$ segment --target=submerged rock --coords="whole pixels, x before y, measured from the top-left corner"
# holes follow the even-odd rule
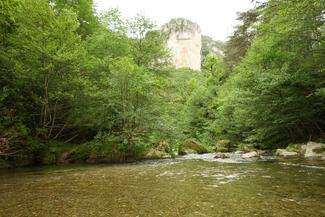
[[[325,157],[325,144],[318,143],[312,142],[308,142],[306,146],[306,151],[304,157],[310,159],[323,159],[321,158]]]
[[[283,158],[292,158],[299,157],[299,153],[297,152],[292,151],[288,151],[285,149],[277,149],[275,155]]]
[[[247,159],[252,158],[259,157],[258,153],[255,151],[247,153],[246,153],[242,155],[243,160],[244,159]]]

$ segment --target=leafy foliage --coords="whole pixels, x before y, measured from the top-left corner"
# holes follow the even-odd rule
[[[57,162],[62,151],[71,156],[73,162],[94,162],[123,161],[141,157],[149,150],[162,156],[167,155],[160,150],[154,150],[156,144],[168,144],[168,152],[173,153],[187,141],[191,141],[188,146],[200,153],[212,150],[207,145],[223,144],[227,140],[227,152],[238,144],[258,143],[267,149],[292,143],[323,139],[325,126],[324,19],[324,2],[317,0],[270,0],[254,9],[238,15],[243,24],[238,26],[225,47],[225,56],[209,54],[204,50],[203,72],[197,72],[186,69],[168,69],[170,55],[165,46],[165,38],[155,27],[153,22],[141,15],[126,21],[122,19],[117,9],[112,9],[97,16],[94,12],[92,0],[67,1],[63,0],[9,0],[3,0],[0,4],[0,89],[0,162],[16,166],[32,164],[48,164]]]

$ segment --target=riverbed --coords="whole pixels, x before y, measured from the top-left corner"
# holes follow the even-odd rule
[[[0,170],[0,216],[7,217],[39,216],[50,217],[64,216],[69,217],[110,216],[115,217],[180,216],[192,217],[201,216],[226,216],[243,217],[247,216],[286,217],[325,217],[325,163],[310,162],[265,160],[253,162],[249,161],[245,162],[240,161],[226,162],[218,161],[209,155],[193,155],[176,159],[154,160],[125,164],[97,165],[74,165],[4,170]]]

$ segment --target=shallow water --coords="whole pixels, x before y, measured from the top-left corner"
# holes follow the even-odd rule
[[[110,216],[115,217],[134,216],[233,216],[237,217],[254,216],[298,217],[303,216],[314,217],[325,216],[325,166],[318,163],[303,162],[273,161],[232,163],[219,162],[209,155],[193,155],[171,160],[163,160],[147,161],[139,163],[116,165],[73,166],[36,168],[0,171],[0,216],[8,217],[15,216],[40,216],[44,217],[61,216],[73,217],[78,216]]]

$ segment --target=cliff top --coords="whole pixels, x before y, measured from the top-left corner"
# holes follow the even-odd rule
[[[201,33],[201,30],[199,25],[187,19],[183,18],[173,18],[175,19],[171,19],[168,23],[164,24],[161,28],[162,32],[163,32],[168,35],[173,32],[193,32],[191,33],[197,32]]]

